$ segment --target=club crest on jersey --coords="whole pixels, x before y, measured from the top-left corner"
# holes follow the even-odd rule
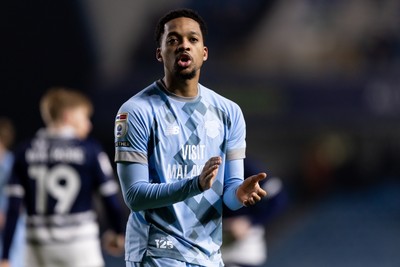
[[[210,120],[205,122],[205,126],[207,136],[211,137],[209,138],[214,138],[218,136],[220,132],[220,123],[216,120]]]
[[[118,113],[116,117],[115,124],[115,130],[114,128],[115,137],[120,138],[126,135],[128,127],[127,122],[128,117],[128,113],[124,112],[125,113]]]

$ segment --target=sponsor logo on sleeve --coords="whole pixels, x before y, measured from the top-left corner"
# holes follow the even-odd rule
[[[129,141],[119,141],[115,142],[115,147],[131,147],[131,145]]]

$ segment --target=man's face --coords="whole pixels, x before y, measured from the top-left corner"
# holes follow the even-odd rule
[[[65,118],[66,118],[66,122],[68,125],[73,127],[78,138],[83,139],[87,137],[90,132],[92,128],[92,125],[90,119],[90,114],[88,108],[84,106],[79,106],[70,109],[66,111]]]
[[[208,54],[208,49],[204,46],[203,37],[199,25],[195,20],[184,17],[177,18],[170,21],[165,24],[160,46],[156,52],[156,56],[159,61],[164,63],[164,67],[166,74],[185,79],[191,79],[198,75],[200,69],[204,61],[207,60]]]

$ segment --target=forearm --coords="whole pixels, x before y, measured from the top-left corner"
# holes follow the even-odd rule
[[[238,185],[228,189],[224,194],[224,195],[223,199],[225,204],[228,208],[232,210],[236,210],[243,207],[243,203],[240,202],[236,194],[237,189],[240,185],[241,183],[238,184]]]
[[[225,173],[226,179],[225,177],[224,193],[223,200],[225,204],[228,208],[232,210],[236,210],[243,207],[243,203],[240,202],[236,194],[238,187],[242,184],[243,180],[243,175],[244,171],[243,164],[243,160],[233,160],[226,162]]]
[[[113,195],[109,196],[106,196],[108,197],[103,196],[103,201],[108,217],[107,215],[111,228],[118,234],[119,234],[123,233],[125,229],[122,218],[123,216],[123,211],[122,206],[120,202],[122,202],[118,199],[117,195]]]
[[[117,163],[117,169],[125,202],[131,210],[136,211],[158,208],[170,205],[184,200],[197,194],[201,193],[197,177],[190,179],[185,179],[172,183],[148,183],[148,173],[147,166],[140,164],[129,164]]]

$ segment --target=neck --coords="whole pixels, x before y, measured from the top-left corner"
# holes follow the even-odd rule
[[[198,78],[196,77],[192,79],[188,80],[184,80],[172,79],[166,76],[162,79],[162,81],[166,89],[173,94],[184,97],[196,97],[198,94]]]
[[[53,135],[60,136],[75,136],[75,131],[73,127],[69,125],[63,124],[52,124],[47,127],[48,132]]]

